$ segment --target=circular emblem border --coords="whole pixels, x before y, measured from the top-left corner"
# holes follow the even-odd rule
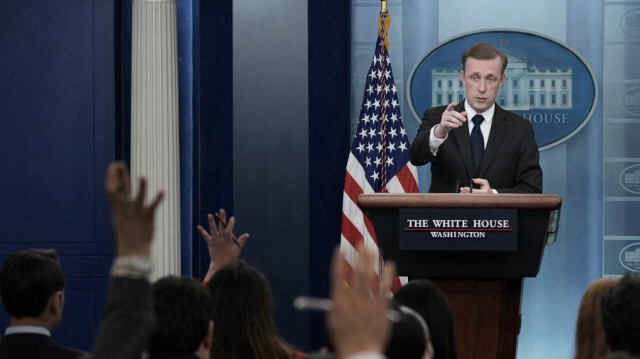
[[[640,246],[640,242],[638,243],[633,243],[626,246],[620,251],[619,257],[619,261],[622,266],[626,269],[635,272],[640,272],[640,263],[638,264],[638,268],[636,269],[631,268],[628,266],[627,266],[626,262],[622,260],[622,257],[623,255],[629,247],[638,246]]]
[[[620,174],[619,179],[619,183],[623,189],[633,194],[640,194],[640,191],[634,191],[630,189],[625,186],[622,180],[623,175],[630,169],[636,167],[640,167],[640,164],[634,164],[623,169]]]
[[[621,109],[628,114],[632,116],[640,116],[640,108],[639,106],[636,112],[628,110],[624,103],[624,99],[625,95],[633,90],[640,92],[640,86],[635,86],[627,88],[620,96],[619,103]]]
[[[580,54],[570,47],[553,38],[546,35],[530,31],[526,31],[517,29],[488,29],[463,33],[440,42],[435,46],[428,50],[415,64],[408,77],[406,84],[407,101],[414,118],[420,123],[421,117],[417,112],[414,105],[411,88],[414,78],[415,73],[426,58],[438,49],[450,43],[463,38],[475,35],[502,32],[508,32],[535,36],[554,43],[570,52],[582,63],[589,75],[593,88],[593,99],[587,112],[579,125],[574,129],[563,136],[539,148],[542,151],[556,146],[566,141],[582,130],[582,129],[589,121],[595,111],[599,96],[597,80],[595,74],[584,58]]]
[[[640,15],[640,9],[633,9],[628,11],[620,17],[620,27],[623,32],[628,35],[635,38],[640,37],[640,31],[635,32],[631,31],[630,32],[626,26],[625,27],[624,21],[631,15]]]

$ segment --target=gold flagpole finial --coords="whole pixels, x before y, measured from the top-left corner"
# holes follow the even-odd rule
[[[390,17],[387,11],[387,0],[381,0],[381,10],[378,23],[378,27],[379,35],[384,41],[385,47],[388,51],[389,47],[388,43],[387,32],[390,25]]]

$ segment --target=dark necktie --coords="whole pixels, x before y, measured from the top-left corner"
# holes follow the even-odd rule
[[[474,123],[474,127],[471,133],[470,137],[470,141],[472,153],[472,157],[474,170],[474,178],[478,178],[484,152],[484,139],[480,127],[480,125],[485,118],[481,115],[476,114],[472,119]]]

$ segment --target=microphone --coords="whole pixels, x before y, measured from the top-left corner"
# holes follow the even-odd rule
[[[455,182],[455,188],[454,193],[460,193],[460,188],[461,182],[458,178]]]
[[[473,180],[474,179],[470,179],[469,181],[469,185],[470,191],[468,192],[472,193],[474,188],[474,186],[476,186]]]

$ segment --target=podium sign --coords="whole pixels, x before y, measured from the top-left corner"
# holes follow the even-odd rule
[[[513,251],[517,250],[517,211],[513,209],[471,209],[451,208],[447,209],[425,208],[399,208],[399,247],[400,251],[409,250],[436,250]]]
[[[413,194],[395,194],[377,193],[360,195],[358,203],[374,226],[384,258],[395,260],[398,270],[398,275],[431,278],[439,277],[456,278],[511,278],[534,277],[538,274],[545,246],[551,229],[557,230],[557,225],[550,226],[550,218],[558,221],[558,216],[550,216],[550,211],[559,209],[562,201],[557,195],[545,194]],[[483,219],[508,220],[515,238],[515,246],[507,244],[503,247],[497,246],[481,248],[481,242],[467,239],[446,239],[453,248],[429,249],[409,249],[427,236],[424,232],[413,233],[418,239],[410,239],[401,245],[400,239],[409,234],[404,231],[408,217],[418,213],[417,219],[427,219],[429,225],[433,225],[433,219],[467,219],[469,225],[476,218]],[[445,239],[437,244],[445,246]],[[427,214],[422,217],[419,213]],[[511,215],[503,218],[507,213]]]

